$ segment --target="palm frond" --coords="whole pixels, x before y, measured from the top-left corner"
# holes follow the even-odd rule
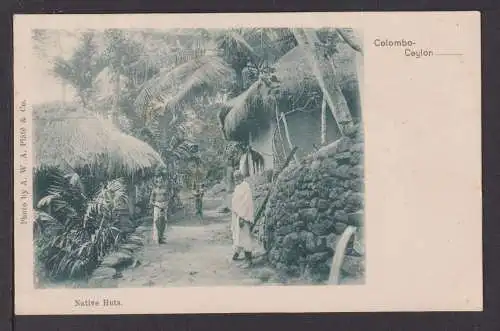
[[[353,29],[343,28],[337,28],[336,30],[337,32],[348,45],[353,49],[359,52],[363,53],[362,44],[359,37]]]
[[[252,119],[261,118],[265,118],[274,103],[274,97],[268,93],[268,88],[262,80],[259,80],[254,83],[245,91],[238,96],[228,101],[226,106],[231,108],[224,118],[223,127],[226,137],[237,140],[245,139],[245,133],[240,129],[246,126],[247,122]],[[256,111],[261,112],[256,115]]]
[[[47,207],[51,204],[54,199],[57,199],[61,197],[60,195],[56,193],[57,194],[50,194],[46,196],[39,200],[39,201],[37,204],[37,208],[41,209]]]
[[[64,228],[59,221],[54,217],[48,213],[39,210],[35,210],[35,214],[34,229],[37,236],[39,236],[45,233],[49,233],[52,236]]]
[[[212,91],[227,86],[233,73],[232,68],[220,58],[216,56],[204,56],[204,57],[187,62],[169,71],[160,72],[157,76],[149,81],[144,85],[135,102],[136,107],[140,109],[146,109],[153,101],[161,99],[165,108],[174,108],[193,97],[201,90]]]
[[[197,95],[203,92],[210,93],[218,89],[229,85],[229,78],[233,71],[219,58],[215,57],[212,60],[202,64],[191,76],[188,80],[183,83],[175,95],[164,105],[168,109],[174,109],[183,104],[184,102],[192,100]]]
[[[235,30],[229,30],[227,34],[226,33],[226,38],[227,38],[235,44],[237,49],[240,50],[244,51],[250,57],[257,57],[259,56],[250,44],[245,40],[244,36]]]
[[[80,177],[77,173],[74,173],[66,175],[67,178],[69,178],[69,183],[72,188],[74,188],[81,193],[85,192],[84,191],[84,186],[82,181]]]
[[[54,59],[53,72],[55,75],[66,82],[71,83],[69,84],[74,84],[78,82],[78,75],[75,70],[75,69],[71,64],[70,62],[65,60],[59,57]]]
[[[296,46],[296,42],[291,31],[287,28],[251,28],[249,29],[245,29],[243,35],[246,41],[252,46],[254,51],[258,54],[261,60],[266,60],[271,64],[277,61],[282,56],[291,49]]]

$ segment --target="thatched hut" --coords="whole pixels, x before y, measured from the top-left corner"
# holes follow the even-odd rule
[[[276,163],[282,162],[293,146],[299,146],[297,153],[298,157],[304,156],[314,151],[316,146],[336,140],[341,134],[332,115],[329,110],[326,117],[326,142],[322,142],[321,131],[322,121],[321,117],[322,99],[322,92],[317,80],[308,62],[302,47],[298,46],[291,50],[280,59],[275,66],[275,73],[279,83],[279,93],[273,94],[271,88],[261,80],[256,82],[242,94],[226,102],[227,113],[224,119],[224,133],[229,140],[249,141],[253,149],[263,155],[265,160],[265,168],[270,169],[275,168]],[[353,118],[360,117],[361,107],[358,79],[359,70],[356,52],[348,44],[338,44],[338,51],[333,57],[331,69],[324,72],[326,79],[334,79],[338,82]]]
[[[295,213],[310,206],[316,208],[316,202],[312,200],[308,190],[318,192],[316,188],[321,186],[320,182],[312,184],[309,178],[303,179],[308,169],[307,156],[324,146],[340,139],[341,131],[332,111],[326,104],[322,89],[309,61],[307,51],[301,46],[296,46],[282,57],[274,67],[278,87],[261,79],[251,85],[244,93],[228,101],[223,109],[223,130],[227,139],[248,142],[252,149],[264,158],[264,174],[260,171],[248,171],[252,175],[246,180],[250,182],[256,214],[263,205],[265,212],[255,228],[256,234],[263,243],[269,246],[266,242],[268,234],[265,229],[268,224],[274,224],[279,219],[281,210],[294,211],[293,215],[287,215],[287,220],[296,217]],[[360,80],[362,82],[359,54],[347,43],[338,43],[338,53],[333,55],[333,62],[325,58],[321,64],[323,79],[337,84],[344,98],[349,112],[356,123],[361,118]],[[282,168],[284,162],[289,156],[294,147],[298,147],[295,156],[296,163],[287,168],[296,170],[291,178],[272,176],[273,181],[265,174]],[[331,187],[327,187],[322,207],[334,202],[337,196],[332,193],[330,200]],[[282,186],[286,188],[286,194],[276,195],[276,191]],[[294,190],[298,192],[293,203],[288,203]],[[329,171],[333,168],[325,161],[324,168]],[[331,217],[327,214],[325,222],[330,224]],[[320,176],[322,172],[314,171]]]
[[[108,120],[83,110],[55,107],[39,107],[34,109],[33,115],[34,133],[33,139],[34,149],[33,167],[36,175],[40,170],[54,168],[82,173],[97,179],[107,179],[127,176],[131,198],[130,212],[133,212],[133,202],[135,194],[134,182],[151,174],[156,166],[164,164],[158,153],[146,143],[123,133]]]
[[[65,169],[82,169],[88,167],[98,167],[104,171],[107,176],[111,177],[123,175],[134,177],[145,174],[154,167],[163,163],[159,154],[147,144],[131,136],[125,134],[120,131],[108,120],[85,111],[70,111],[51,108],[39,111],[35,110],[33,114],[34,126],[34,165],[35,170],[47,167],[55,167]]]

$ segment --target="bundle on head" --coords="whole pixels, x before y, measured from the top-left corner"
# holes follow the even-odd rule
[[[245,177],[241,171],[240,170],[236,170],[235,172],[234,170],[234,179],[236,183],[240,183],[244,178]]]
[[[263,171],[264,169],[264,160],[263,156],[259,153],[251,149],[251,147],[248,147],[248,151],[241,156],[240,163],[240,171],[245,178],[251,175],[254,175]]]

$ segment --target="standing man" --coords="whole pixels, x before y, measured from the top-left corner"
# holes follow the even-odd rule
[[[232,259],[236,261],[243,250],[244,254],[246,264],[245,267],[250,267],[252,264],[252,252],[254,245],[251,229],[254,219],[254,209],[252,195],[250,185],[245,181],[241,171],[235,171],[234,175],[236,186],[233,193],[231,206],[232,210],[232,222],[231,226],[232,230],[233,244],[234,254]]]
[[[166,227],[167,218],[168,200],[169,200],[168,191],[166,185],[166,178],[167,176],[166,169],[162,168],[158,168],[155,173],[155,176],[153,182],[154,185],[152,190],[149,204],[153,209],[153,240],[160,244],[165,243],[164,234]]]

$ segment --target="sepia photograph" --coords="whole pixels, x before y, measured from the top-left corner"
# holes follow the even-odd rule
[[[14,15],[14,228],[15,310],[17,315],[60,315],[349,312],[482,310],[481,90],[480,15],[474,12],[368,13],[301,13],[109,14]]]
[[[300,29],[296,28],[235,28],[229,29],[112,29],[95,30],[32,29],[33,52],[37,60],[35,78],[43,79],[46,92],[40,100],[31,100],[33,113],[33,183],[35,282],[36,288],[155,287],[181,286],[363,284],[365,271],[363,230],[364,178],[363,161],[364,149],[361,101],[362,33],[351,28]]]

